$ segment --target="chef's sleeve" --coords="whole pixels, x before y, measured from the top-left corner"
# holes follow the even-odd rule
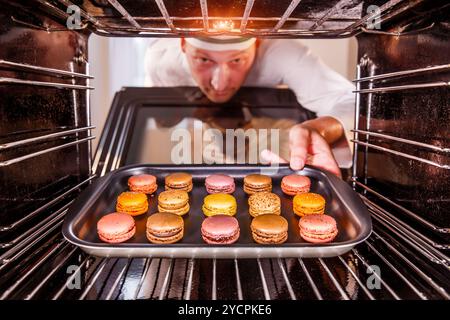
[[[312,54],[310,50],[298,40],[293,40],[289,45],[289,50],[282,45],[274,49],[272,57],[276,57],[273,67],[282,72],[282,82],[295,92],[298,101],[303,107],[316,113],[318,117],[323,116],[331,116],[338,120],[343,126],[345,133],[345,139],[337,142],[333,147],[333,152],[340,167],[350,167],[352,150],[350,140],[354,134],[351,131],[354,127],[355,94],[353,93],[354,85],[341,75],[324,64],[319,58]],[[293,44],[296,48],[291,48]]]

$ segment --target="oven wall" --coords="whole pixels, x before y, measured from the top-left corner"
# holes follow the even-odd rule
[[[0,98],[0,239],[8,238],[41,214],[47,209],[55,208],[68,198],[67,192],[86,181],[90,175],[89,144],[90,126],[88,95],[88,81],[77,73],[86,74],[88,70],[87,57],[87,35],[78,31],[61,31],[65,26],[47,18],[31,7],[27,9],[13,2],[0,1]],[[71,72],[63,76],[60,71]],[[55,133],[62,133],[56,136],[46,136]],[[33,70],[28,65],[39,67]]]
[[[437,71],[416,72],[406,76],[389,78],[382,80],[361,82],[361,90],[372,89],[378,90],[383,87],[394,87],[394,91],[360,93],[360,111],[358,128],[362,130],[407,139],[409,143],[378,136],[363,134],[355,135],[358,141],[378,146],[385,149],[376,148],[361,144],[357,144],[357,166],[354,173],[358,181],[381,195],[386,197],[402,207],[400,211],[404,213],[406,208],[435,226],[448,226],[450,221],[449,203],[450,199],[450,160],[448,150],[437,150],[450,146],[450,89],[448,84],[450,74],[448,66]],[[359,52],[360,78],[393,72],[417,69],[449,64],[450,47],[447,30],[437,22],[433,27],[419,33],[399,36],[378,34],[364,34],[358,38]],[[364,188],[364,193],[378,199],[383,198]],[[402,87],[419,84],[420,88]],[[418,145],[413,142],[419,142],[427,145]],[[402,155],[392,154],[400,151]]]

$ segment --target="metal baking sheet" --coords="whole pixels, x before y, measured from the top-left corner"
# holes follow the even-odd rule
[[[340,255],[350,250],[356,245],[369,237],[372,230],[371,218],[366,208],[358,196],[347,183],[328,173],[311,167],[306,167],[297,173],[309,176],[312,180],[311,191],[323,195],[326,200],[326,213],[334,217],[337,222],[339,234],[331,244],[312,244],[305,241],[299,236],[298,217],[292,212],[292,197],[283,194],[280,187],[281,177],[295,172],[285,165],[280,166],[278,170],[269,172],[273,180],[273,192],[280,196],[282,214],[289,222],[288,240],[284,244],[274,245],[261,245],[254,242],[251,235],[250,225],[252,217],[248,213],[248,196],[243,192],[242,183],[245,176],[252,173],[261,173],[261,166],[238,165],[222,165],[206,166],[202,165],[182,166],[171,166],[131,165],[111,172],[95,181],[84,190],[69,209],[63,225],[63,234],[68,241],[78,246],[89,254],[106,257],[159,257],[182,258],[265,258],[288,257],[328,257]],[[136,235],[126,242],[118,244],[103,243],[97,236],[96,224],[100,217],[115,210],[116,200],[120,193],[128,190],[127,181],[130,176],[143,173],[156,175],[158,183],[158,194],[164,190],[164,177],[172,172],[190,172],[193,177],[194,187],[190,195],[190,212],[184,216],[185,230],[183,239],[179,243],[160,245],[150,243],[146,237],[145,229],[148,216],[157,211],[157,196],[149,196],[149,209],[147,213],[136,217]],[[204,180],[209,174],[224,173],[235,178],[236,190],[233,194],[236,198],[238,206],[236,217],[239,221],[241,233],[238,241],[230,245],[207,245],[201,238],[200,226],[205,217],[201,209],[203,199],[207,194],[204,185]]]

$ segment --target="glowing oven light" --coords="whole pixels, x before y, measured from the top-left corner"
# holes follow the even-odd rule
[[[213,29],[218,30],[232,30],[234,27],[234,22],[231,20],[219,20],[213,22]]]

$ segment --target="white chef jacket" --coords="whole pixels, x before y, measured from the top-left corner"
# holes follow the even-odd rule
[[[263,39],[257,51],[257,55],[243,86],[264,87],[273,87],[286,84],[296,95],[298,102],[305,108],[316,113],[318,117],[323,116],[331,116],[340,121],[344,128],[347,140],[338,144],[332,150],[340,167],[349,167],[351,163],[351,151],[349,141],[352,137],[351,130],[354,124],[354,110],[355,100],[353,84],[338,73],[327,66],[317,57],[313,55],[307,47],[298,40],[294,39]],[[179,86],[197,86],[191,74],[185,54],[181,50],[180,39],[176,38],[167,39],[161,38],[150,42],[146,54],[146,85],[156,87]]]

